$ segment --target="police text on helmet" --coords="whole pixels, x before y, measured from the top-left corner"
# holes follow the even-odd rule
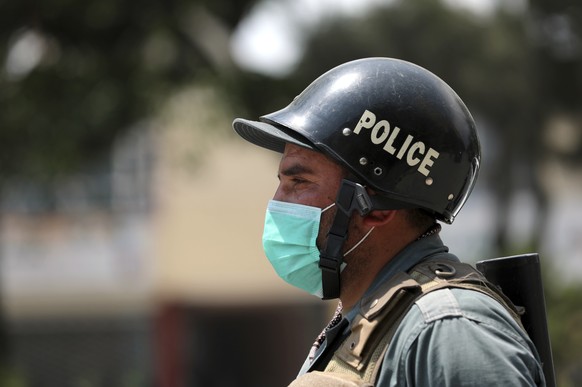
[[[414,137],[410,133],[396,149],[395,142],[400,134],[400,128],[396,126],[392,127],[387,120],[381,120],[376,123],[376,115],[369,110],[365,110],[360,119],[353,132],[359,135],[362,129],[371,129],[370,134],[370,139],[373,144],[380,145],[383,143],[383,150],[401,160],[405,157],[405,160],[409,166],[413,167],[418,165],[417,171],[423,175],[428,176],[430,172],[429,168],[432,167],[435,161],[439,157],[439,152],[430,147],[426,150],[427,146],[421,141],[414,141]]]

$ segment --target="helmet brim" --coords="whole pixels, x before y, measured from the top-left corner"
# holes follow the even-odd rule
[[[256,145],[276,152],[283,153],[286,144],[290,143],[310,149],[314,149],[313,145],[307,140],[298,134],[282,126],[276,126],[269,123],[238,118],[233,121],[232,127],[237,134],[247,141]]]

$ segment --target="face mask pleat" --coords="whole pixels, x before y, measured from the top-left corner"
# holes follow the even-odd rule
[[[335,202],[323,209],[316,207],[271,200],[267,208],[263,236],[263,247],[266,255],[277,274],[284,280],[290,284],[320,298],[323,294],[321,271],[319,267],[319,260],[320,252],[316,244],[320,226],[321,214],[334,206]],[[352,252],[368,237],[374,228],[372,227],[363,237],[360,241],[347,251],[344,256]],[[341,270],[345,268],[346,264],[342,263]]]

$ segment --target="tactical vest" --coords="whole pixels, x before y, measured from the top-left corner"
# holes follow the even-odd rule
[[[338,386],[373,386],[379,375],[380,365],[397,328],[408,311],[419,298],[433,291],[445,288],[460,288],[474,290],[487,295],[498,301],[510,314],[521,327],[520,315],[523,313],[494,285],[487,281],[485,277],[469,264],[450,261],[437,260],[419,263],[407,273],[402,272],[398,273],[385,283],[375,293],[378,298],[363,299],[359,313],[352,322],[350,334],[340,345],[327,365],[324,371],[313,371],[301,376],[291,383],[289,387]]]

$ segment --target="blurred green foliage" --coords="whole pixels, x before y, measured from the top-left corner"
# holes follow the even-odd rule
[[[582,333],[579,328],[582,323],[582,286],[579,284],[573,284],[563,285],[555,284],[551,286],[546,286],[546,299],[548,314],[548,323],[556,372],[557,385],[565,387],[570,387],[579,386],[582,382]]]
[[[0,171],[3,176],[30,176],[37,178],[68,172],[99,158],[108,152],[112,143],[120,134],[155,114],[158,107],[172,91],[194,81],[201,76],[216,76],[218,69],[203,44],[206,38],[192,24],[211,17],[228,35],[253,1],[238,1],[234,4],[224,1],[147,0],[143,1],[91,0],[87,1],[61,0],[24,1],[3,1],[0,6],[0,57],[5,60],[0,76]]]

